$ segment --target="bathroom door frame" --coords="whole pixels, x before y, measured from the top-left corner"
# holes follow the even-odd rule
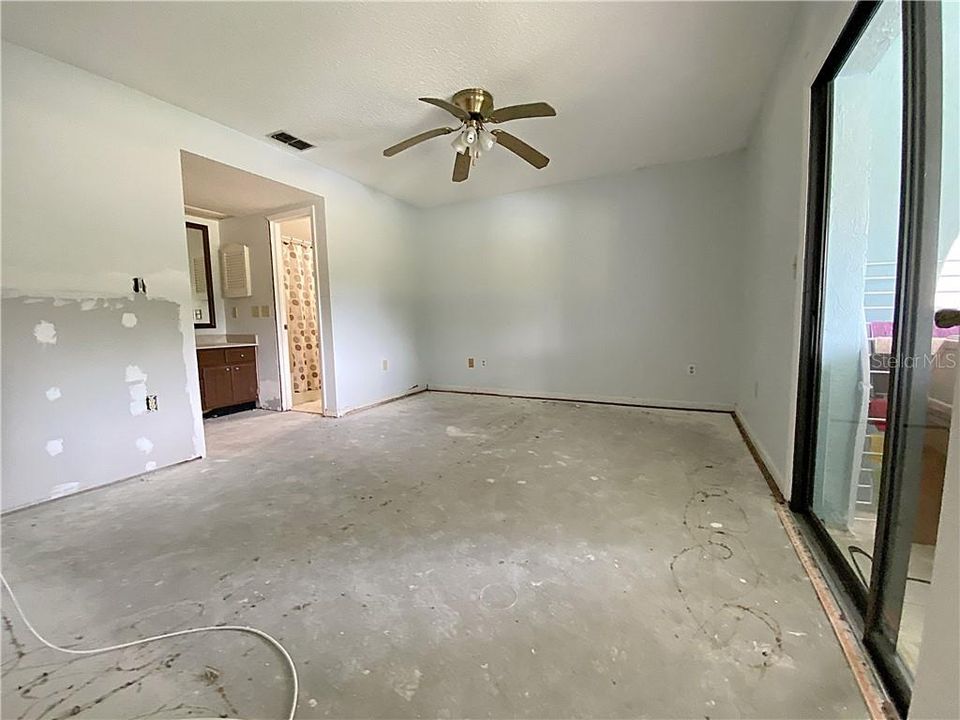
[[[858,2],[811,87],[810,139],[804,286],[791,506],[816,552],[901,715],[906,716],[912,693],[910,674],[896,652],[896,640],[883,631],[885,619],[900,617],[911,545],[911,516],[919,495],[917,459],[918,424],[925,422],[914,393],[915,368],[893,362],[890,375],[886,450],[883,458],[870,588],[863,588],[813,509],[823,325],[822,306],[826,270],[827,218],[830,183],[832,84],[881,2]],[[931,263],[936,264],[940,197],[942,61],[940,5],[932,3],[901,3],[903,47],[903,91],[899,241],[892,355],[901,357],[915,354],[914,329],[927,320],[925,304],[933,297]]]
[[[284,260],[281,233],[281,223],[292,220],[308,217],[311,227],[311,242],[313,249],[314,267],[313,278],[315,291],[318,335],[318,353],[323,411],[324,415],[336,414],[332,411],[327,389],[328,375],[326,371],[324,333],[325,325],[323,321],[326,299],[321,292],[321,261],[325,262],[320,253],[321,245],[318,241],[318,226],[315,206],[311,204],[289,208],[267,216],[272,256],[275,315],[277,330],[277,349],[279,362],[280,398],[282,412],[294,409],[288,338],[286,298],[283,289]]]

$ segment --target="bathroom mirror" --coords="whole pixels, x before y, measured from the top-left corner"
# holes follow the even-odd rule
[[[186,227],[189,267],[193,312],[195,328],[216,328],[216,318],[213,293],[212,272],[208,226],[197,223],[187,222]]]

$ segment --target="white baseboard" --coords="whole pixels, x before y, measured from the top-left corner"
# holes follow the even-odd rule
[[[340,410],[336,414],[330,416],[339,418],[351,414],[369,409],[410,396],[425,392],[428,388],[426,384],[419,384],[412,387],[407,390],[370,403]]]
[[[781,471],[772,460],[764,445],[760,442],[756,434],[739,410],[735,408],[733,413],[745,433],[765,466],[767,471],[773,479],[783,495],[788,501],[790,497],[790,483],[786,483]]]
[[[428,383],[427,388],[432,391],[501,396],[529,399],[564,401],[652,408],[733,413],[734,405],[726,403],[716,403],[673,401],[620,396],[611,396],[584,394],[537,392],[509,389],[449,385]]]

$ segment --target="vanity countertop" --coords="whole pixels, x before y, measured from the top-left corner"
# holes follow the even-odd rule
[[[259,345],[255,342],[219,342],[217,343],[211,343],[197,344],[196,347],[198,351],[209,349],[222,349],[229,348],[252,347]]]
[[[213,349],[237,348],[244,347],[256,347],[258,344],[256,335],[230,334],[222,335],[196,335],[196,350]]]

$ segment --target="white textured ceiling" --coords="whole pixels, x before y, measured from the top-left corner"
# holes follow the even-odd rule
[[[315,196],[299,189],[187,152],[181,151],[181,168],[183,185],[184,203],[194,214],[206,215],[195,210],[208,211],[212,217],[218,215],[225,217],[265,214],[275,210],[300,203],[308,204],[317,201]]]
[[[416,205],[429,206],[633,169],[641,166],[715,155],[743,147],[796,12],[794,3],[715,2],[593,3],[167,3],[3,2],[2,35],[9,40],[122,83],[258,138],[282,128],[317,145],[303,156]],[[452,115],[417,101],[418,95],[446,96],[473,85],[491,90],[498,106],[544,100],[556,106],[557,118],[519,120],[502,125],[552,158],[549,166],[539,172],[502,148],[484,156],[466,183],[451,184],[453,153],[447,136],[435,139],[386,160],[381,149],[417,132],[452,123]]]

